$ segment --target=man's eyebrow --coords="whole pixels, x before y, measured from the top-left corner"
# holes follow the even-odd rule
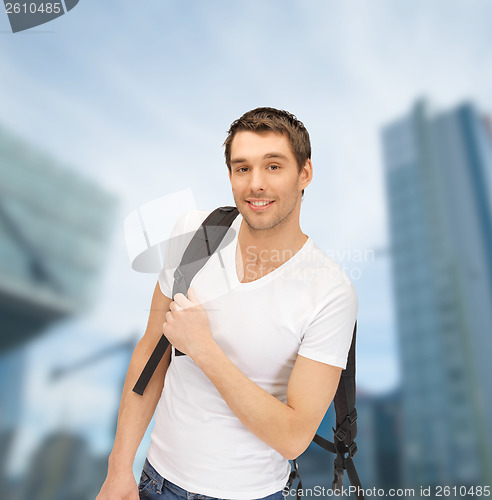
[[[248,160],[242,158],[239,158],[231,160],[231,164],[235,164],[244,163]]]
[[[265,160],[267,158],[276,158],[283,159],[287,160],[288,158],[284,154],[276,152],[270,152],[272,153],[268,153],[264,156]]]
[[[287,160],[288,158],[284,154],[277,152],[271,152],[264,155],[264,159],[275,158],[277,158]],[[232,160],[231,159],[231,164],[238,164],[247,162],[247,159],[241,158],[237,158]]]

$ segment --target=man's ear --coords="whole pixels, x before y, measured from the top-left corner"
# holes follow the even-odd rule
[[[313,173],[313,169],[311,159],[307,159],[305,164],[299,173],[299,180],[301,189],[305,189],[310,183],[312,179]]]

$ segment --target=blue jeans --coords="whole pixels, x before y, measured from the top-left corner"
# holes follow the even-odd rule
[[[162,500],[166,499],[171,500],[182,500],[183,498],[189,500],[220,500],[220,499],[186,491],[173,483],[165,479],[158,473],[146,459],[138,487],[139,490],[140,500]],[[284,500],[282,490],[257,500]]]

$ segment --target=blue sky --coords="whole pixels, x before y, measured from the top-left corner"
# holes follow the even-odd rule
[[[120,203],[107,266],[96,305],[90,314],[41,337],[29,348],[30,369],[26,386],[26,399],[18,464],[41,435],[63,423],[75,428],[98,429],[111,420],[125,356],[120,354],[53,387],[47,377],[55,364],[51,348],[57,344],[68,361],[143,330],[156,277],[132,272],[124,246],[123,221],[127,214],[147,201],[190,187],[199,208],[208,209],[233,202],[221,146],[230,123],[248,109],[264,105],[287,109],[297,115],[310,131],[313,150],[314,180],[306,191],[302,212],[302,228],[323,250],[339,255],[349,271],[360,266],[360,278],[353,280],[359,296],[358,387],[381,393],[396,386],[399,378],[389,264],[385,254],[360,264],[350,258],[357,252],[385,248],[388,240],[384,181],[379,134],[383,125],[407,112],[416,98],[426,95],[441,109],[471,98],[483,111],[492,111],[492,49],[490,24],[492,3],[475,0],[451,1],[380,0],[376,3],[362,0],[188,1],[148,0],[144,2],[82,0],[71,12],[42,27],[12,35],[5,15],[0,14],[0,124],[43,149],[65,164],[98,181],[119,197]],[[107,433],[90,432],[94,448],[106,447]],[[99,419],[94,416],[93,406],[101,408]]]

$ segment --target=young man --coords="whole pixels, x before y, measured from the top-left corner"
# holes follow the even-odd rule
[[[186,297],[181,293],[172,298],[173,274],[185,247],[171,238],[166,259],[174,259],[174,265],[164,266],[155,289],[147,328],[132,357],[123,393],[115,442],[109,461],[108,475],[97,500],[190,498],[251,499],[280,499],[290,471],[289,459],[295,458],[307,448],[336,392],[341,372],[345,367],[357,311],[357,298],[354,288],[340,267],[319,249],[300,228],[299,220],[302,194],[312,179],[311,149],[308,133],[302,123],[289,113],[271,108],[259,108],[248,112],[232,124],[225,142],[225,153],[234,200],[240,213],[231,226],[233,241],[219,248],[195,277]],[[166,335],[173,347],[187,356],[176,356],[168,349],[143,396],[133,393],[132,388],[162,333]],[[152,440],[138,488],[132,472],[134,456],[158,403]],[[208,213],[193,211],[181,218],[172,235],[189,234],[199,227]]]

